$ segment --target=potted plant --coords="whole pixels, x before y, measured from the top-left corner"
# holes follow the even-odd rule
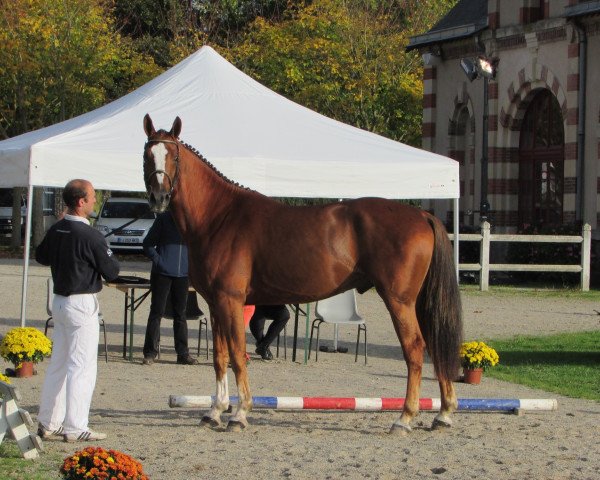
[[[60,468],[60,472],[65,480],[111,479],[148,480],[148,477],[144,474],[142,464],[126,454],[112,449],[106,450],[100,447],[87,447],[66,458]]]
[[[474,341],[462,343],[460,351],[461,364],[463,368],[464,377],[463,381],[466,383],[479,384],[483,373],[486,368],[495,366],[499,361],[499,357],[497,353],[494,349],[483,342]]]
[[[51,340],[38,330],[32,327],[18,327],[10,330],[2,340],[0,344],[0,356],[6,360],[11,362],[15,366],[16,376],[21,377],[28,377],[33,375],[33,364],[37,363],[51,354],[52,348],[52,344]]]

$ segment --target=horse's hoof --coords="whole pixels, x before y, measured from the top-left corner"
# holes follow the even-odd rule
[[[217,428],[221,426],[221,422],[209,416],[203,416],[200,423],[200,426],[203,427]]]
[[[452,427],[452,421],[448,418],[437,417],[433,420],[431,429],[436,430],[447,429]]]
[[[407,424],[402,423],[398,421],[394,423],[390,429],[389,433],[392,434],[399,436],[406,436],[410,433],[412,432],[412,428]]]
[[[229,432],[240,432],[244,430],[247,426],[247,424],[239,421],[231,420],[230,420],[227,425],[227,429],[225,429]]]

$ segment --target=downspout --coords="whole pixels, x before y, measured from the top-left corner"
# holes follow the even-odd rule
[[[574,25],[578,33],[579,41],[579,64],[578,73],[579,77],[578,92],[578,117],[577,140],[576,179],[576,220],[584,221],[584,206],[585,202],[584,187],[585,163],[585,106],[587,57],[587,36],[584,28],[575,20]]]

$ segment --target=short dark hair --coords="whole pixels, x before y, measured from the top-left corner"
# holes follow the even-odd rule
[[[63,191],[62,196],[65,203],[69,208],[74,209],[77,205],[78,201],[82,198],[86,198],[87,194],[87,190],[89,183],[87,180],[79,179],[73,179],[67,183]]]

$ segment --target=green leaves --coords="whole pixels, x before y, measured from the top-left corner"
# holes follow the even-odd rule
[[[44,0],[6,0],[6,6],[0,12],[0,41],[6,48],[0,49],[0,97],[7,100],[0,105],[0,124],[6,135],[11,136],[58,122],[96,108],[118,97],[156,75],[158,71],[153,61],[134,51],[129,41],[123,38],[116,32],[112,18],[104,0],[63,0],[51,2]]]
[[[421,63],[414,61],[414,54],[404,54],[412,19],[417,18],[427,5],[446,2],[412,2],[409,9],[406,3],[393,0],[315,0],[288,18],[276,23],[257,18],[252,24],[241,43],[224,53],[240,68],[270,88],[310,108],[347,123],[417,146],[420,142],[422,103]]]

